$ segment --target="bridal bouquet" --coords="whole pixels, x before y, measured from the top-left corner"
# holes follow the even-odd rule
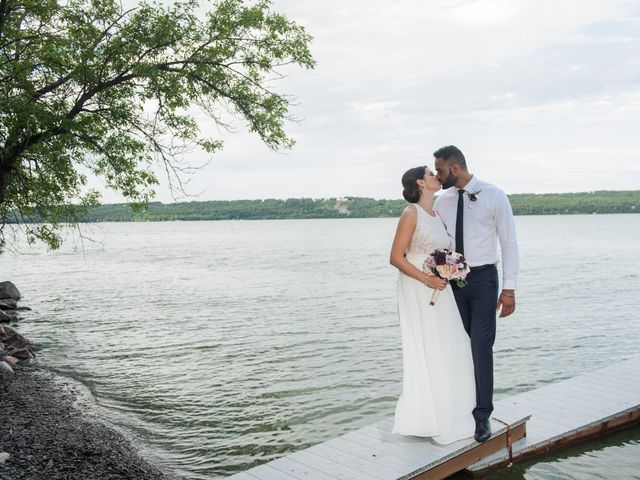
[[[470,270],[462,254],[446,249],[435,249],[427,258],[423,265],[423,271],[431,270],[435,275],[448,281],[455,280],[458,287],[463,287],[467,284],[465,279]],[[433,291],[430,301],[430,305],[434,305],[440,292],[438,289]]]

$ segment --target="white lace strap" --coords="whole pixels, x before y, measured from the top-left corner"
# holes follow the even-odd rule
[[[414,204],[414,207],[417,212],[417,226],[421,225],[423,223],[426,213],[418,204]]]

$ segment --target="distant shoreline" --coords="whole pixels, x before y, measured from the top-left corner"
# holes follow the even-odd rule
[[[146,205],[134,207],[128,204],[106,204],[89,208],[81,213],[75,220],[81,223],[108,222],[200,221],[245,220],[309,219],[352,218],[398,218],[408,203],[402,199],[377,199],[361,197],[340,197],[324,199],[303,198],[251,200],[207,201],[194,201],[165,204],[158,202],[150,202]],[[563,215],[640,213],[640,190],[632,191],[604,191],[573,193],[527,194],[511,194],[509,198],[515,215]],[[477,202],[482,202],[482,193],[479,192]],[[37,214],[32,219],[37,223]]]
[[[357,217],[351,216],[349,217],[305,217],[261,218],[242,218],[220,219],[146,219],[118,220],[102,220],[82,221],[78,222],[82,224],[97,223],[155,223],[178,222],[246,222],[271,220],[275,221],[284,220],[347,220],[351,219],[355,220],[378,219],[390,219],[397,218],[391,216],[369,217]],[[627,213],[620,213],[616,212],[606,213],[597,213],[568,213],[546,214],[514,214],[515,217],[525,217],[546,216],[551,217],[555,216],[559,217],[564,216],[586,216],[609,215],[627,215]],[[632,215],[634,213],[628,212]]]
[[[129,204],[107,204],[89,209],[86,214],[78,219],[82,222],[110,222],[223,220],[317,219],[336,218],[398,218],[408,202],[401,199],[377,199],[358,197],[342,197],[340,198],[318,199],[305,198],[280,200],[276,199],[255,200],[207,201],[196,201],[165,204],[158,202],[150,202],[145,208],[133,209]],[[512,194],[509,198],[515,215],[561,215],[627,213],[640,213],[640,190],[635,191],[607,191],[554,194]],[[478,197],[481,202],[481,192]]]

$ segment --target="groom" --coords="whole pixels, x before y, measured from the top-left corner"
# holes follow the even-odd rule
[[[446,191],[435,200],[434,208],[442,219],[449,234],[455,238],[455,250],[464,255],[471,270],[467,278],[467,286],[460,288],[453,282],[451,283],[464,326],[471,340],[476,386],[476,406],[473,413],[476,423],[475,439],[481,443],[491,438],[490,416],[493,410],[493,348],[496,332],[496,312],[500,311],[500,318],[513,314],[515,307],[515,291],[518,267],[518,250],[514,220],[510,204],[505,193],[493,185],[483,181],[469,173],[463,153],[456,146],[446,146],[434,152],[436,176]],[[496,265],[498,261],[497,244],[499,239],[502,255],[502,291],[498,290],[499,281]]]

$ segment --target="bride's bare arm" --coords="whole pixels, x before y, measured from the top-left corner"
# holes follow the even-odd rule
[[[446,287],[446,280],[424,272],[413,265],[406,259],[405,254],[409,247],[417,222],[417,214],[416,207],[412,205],[408,205],[404,210],[400,217],[391,250],[390,257],[390,263],[405,274],[425,284],[431,288],[441,290]]]

